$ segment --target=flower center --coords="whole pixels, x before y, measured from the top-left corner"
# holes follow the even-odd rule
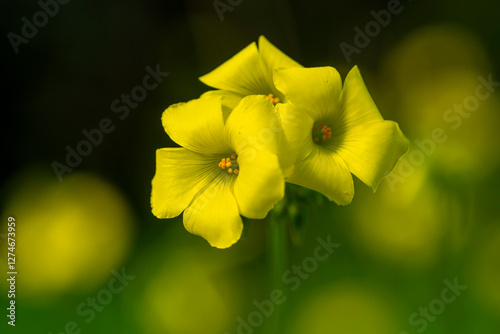
[[[218,166],[223,169],[225,170],[227,167],[227,171],[229,174],[233,173],[237,175],[238,173],[239,175],[239,166],[237,161],[237,157],[235,153],[231,153],[229,158],[222,158],[221,161]]]
[[[280,98],[278,97],[274,97],[274,95],[270,93],[270,94],[267,95],[267,96],[271,101],[274,104],[276,104],[280,102]]]
[[[328,139],[332,137],[331,127],[330,129],[328,126],[321,123],[320,124],[316,123],[313,124],[312,134],[313,142],[316,143],[320,142],[320,139],[322,143],[327,143]]]

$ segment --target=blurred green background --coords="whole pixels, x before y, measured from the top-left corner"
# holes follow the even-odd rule
[[[307,208],[308,223],[297,246],[288,241],[288,268],[301,264],[316,251],[318,236],[340,244],[333,254],[308,274],[294,274],[295,284],[283,283],[286,300],[279,307],[279,333],[500,333],[500,262],[499,161],[500,86],[483,82],[500,80],[498,61],[500,57],[500,4],[489,1],[402,1],[388,24],[347,60],[339,46],[343,42],[355,46],[355,26],[364,31],[367,23],[375,20],[372,11],[386,10],[393,1],[354,1],[220,0],[229,7],[221,21],[212,1],[72,1],[60,6],[57,13],[15,52],[7,36],[11,32],[21,36],[24,16],[33,23],[33,15],[42,9],[37,2],[2,0],[1,23],[3,37],[2,66],[2,152],[0,244],[1,271],[7,273],[7,217],[16,218],[16,328],[7,325],[7,280],[0,282],[1,333],[205,333],[263,333],[275,319],[277,312],[261,321],[255,313],[262,302],[269,299],[274,287],[270,285],[266,222],[250,221],[244,238],[228,250],[212,249],[206,241],[183,230],[182,219],[158,220],[151,214],[149,201],[157,148],[173,145],[160,124],[161,112],[171,104],[196,98],[208,88],[196,80],[263,35],[304,66],[335,66],[343,77],[356,63],[384,118],[398,122],[412,144],[409,152],[374,194],[362,183],[355,179],[356,194],[351,205],[342,208],[330,203]],[[51,164],[65,162],[67,145],[74,148],[85,138],[81,131],[94,129],[107,117],[115,127],[60,183]],[[170,74],[122,119],[112,110],[111,103],[141,84],[147,68],[158,66]],[[263,322],[262,326],[242,326],[242,322]],[[455,292],[448,285],[461,285]]]

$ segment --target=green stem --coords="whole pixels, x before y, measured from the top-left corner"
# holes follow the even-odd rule
[[[287,261],[286,225],[283,215],[276,214],[272,210],[269,219],[269,232],[268,245],[270,282],[271,284],[271,291],[278,289],[284,293],[284,285],[282,280],[282,276],[286,269]],[[274,304],[274,312],[267,321],[268,323],[267,329],[265,333],[273,334],[280,333],[280,316],[282,305],[278,305]]]

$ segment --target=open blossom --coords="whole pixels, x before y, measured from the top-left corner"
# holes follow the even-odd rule
[[[182,147],[178,148],[165,148],[157,150],[156,159],[156,173],[152,182],[152,193],[151,202],[153,214],[159,218],[174,218],[184,211],[183,220],[185,228],[191,233],[202,236],[213,246],[219,248],[228,248],[240,239],[243,227],[241,216],[256,219],[262,219],[284,195],[284,180],[278,158],[278,137],[283,131],[266,131],[265,142],[259,142],[257,138],[262,138],[262,129],[280,125],[271,100],[264,96],[250,96],[243,99],[224,121],[221,105],[221,97],[206,97],[184,103],[175,104],[166,109],[162,117],[163,126],[170,138]]]
[[[234,108],[243,97],[249,95],[267,95],[273,103],[284,102],[285,97],[275,86],[273,80],[273,71],[278,68],[297,67],[301,67],[301,65],[289,57],[277,48],[263,36],[259,37],[258,45],[254,42],[249,45],[214,70],[199,78],[203,83],[218,90],[206,92],[205,95],[224,95],[223,104],[230,109]]]
[[[408,141],[395,122],[384,120],[366,88],[358,68],[354,67],[347,76],[343,88],[339,73],[333,67],[301,68],[275,69],[274,76],[275,87],[282,92],[289,102],[276,107],[282,116],[285,138],[289,145],[298,148],[297,158],[292,174],[287,177],[287,182],[303,186],[317,191],[327,196],[330,200],[342,205],[350,204],[354,194],[352,173],[375,191],[383,177],[391,171],[399,159],[408,150]]]
[[[254,42],[249,45],[225,62],[209,73],[199,78],[204,83],[209,86],[218,89],[209,91],[203,94],[202,97],[206,97],[221,96],[224,118],[226,118],[241,100],[243,97],[251,95],[263,95],[268,97],[274,105],[281,103],[286,102],[286,97],[276,87],[273,80],[273,74],[276,69],[292,67],[302,67],[301,65],[289,57],[267,40],[264,36],[259,36],[258,45]],[[290,171],[296,156],[296,148],[283,142],[279,144],[281,153],[279,157],[281,167],[287,175]]]

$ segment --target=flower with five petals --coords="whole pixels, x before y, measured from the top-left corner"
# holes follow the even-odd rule
[[[278,137],[283,131],[268,131],[263,136],[262,129],[268,129],[271,123],[276,127],[280,124],[271,101],[266,96],[249,96],[241,100],[224,122],[221,106],[221,97],[207,97],[173,105],[165,110],[162,117],[163,126],[170,138],[182,147],[158,149],[156,155],[156,173],[153,179],[151,202],[153,214],[159,218],[174,218],[184,211],[183,218],[184,227],[190,232],[203,237],[213,246],[219,248],[228,248],[240,239],[243,227],[241,216],[261,220],[284,195],[284,180],[278,158]]]
[[[275,106],[282,116],[285,141],[290,145],[298,148],[297,158],[292,174],[287,177],[288,182],[315,190],[323,194],[330,200],[340,205],[347,205],[352,201],[354,190],[352,173],[375,191],[383,177],[391,171],[401,156],[407,151],[409,143],[395,122],[384,120],[366,88],[358,68],[355,66],[346,77],[343,88],[339,73],[333,67],[301,68],[297,67],[274,70],[274,83],[278,90],[283,93],[289,102]]]
[[[213,97],[218,96],[222,97],[222,106],[225,120],[231,112],[241,100],[243,97],[251,95],[266,95],[274,104],[286,102],[286,97],[276,87],[273,80],[273,74],[275,70],[283,68],[296,67],[303,67],[301,65],[289,57],[267,40],[264,36],[259,36],[258,45],[254,42],[249,45],[225,62],[207,74],[198,79],[209,86],[218,89],[209,91],[203,94],[202,97]],[[296,148],[281,141],[280,146],[280,165],[288,176],[296,156]]]
[[[297,67],[301,67],[301,65],[289,57],[267,40],[264,36],[259,36],[258,45],[254,42],[249,45],[215,69],[207,74],[198,79],[209,86],[218,89],[206,92],[203,96],[223,96],[223,105],[225,113],[233,109],[244,96],[251,95],[267,95],[274,104],[286,101],[285,97],[275,86],[273,80],[273,71],[278,68]]]

